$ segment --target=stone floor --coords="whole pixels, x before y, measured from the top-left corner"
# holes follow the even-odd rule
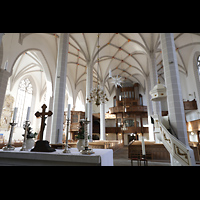
[[[124,147],[118,150],[113,153],[114,166],[131,166],[131,162],[129,158],[128,160],[128,146],[124,146]],[[159,162],[155,161],[157,162],[148,161],[148,166],[171,166],[170,163],[164,162]],[[137,166],[137,161],[133,161],[133,166]]]

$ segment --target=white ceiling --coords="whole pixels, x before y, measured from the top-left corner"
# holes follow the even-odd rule
[[[91,60],[94,62],[94,71],[93,80],[95,83],[97,75],[96,74],[98,70],[101,81],[104,82],[109,93],[111,93],[113,89],[113,85],[110,80],[108,74],[110,68],[112,71],[112,76],[120,75],[125,79],[134,83],[137,82],[145,89],[145,80],[149,73],[148,60],[148,56],[153,49],[156,53],[156,60],[158,72],[158,75],[164,79],[162,64],[162,57],[160,41],[160,33],[100,33],[99,40],[99,56],[100,60],[99,65],[101,69],[97,68],[98,33],[70,33],[68,61],[68,67],[73,77],[74,82],[76,86],[86,80],[86,70],[87,62]],[[200,45],[200,34],[186,33],[174,33],[175,44],[177,51],[177,57],[179,68],[182,71],[187,74],[188,68],[188,62],[190,54],[195,45]]]
[[[109,94],[113,92],[114,85],[109,78],[109,70],[112,70],[112,76],[120,75],[125,80],[140,84],[145,91],[145,84],[146,78],[149,74],[149,59],[150,51],[156,52],[156,61],[158,73],[158,76],[161,77],[161,81],[164,80],[164,76],[162,58],[160,39],[160,33],[100,33],[99,38],[99,43],[100,47],[98,48],[98,33],[70,33],[69,43],[68,64],[68,70],[70,77],[71,84],[74,84],[75,90],[79,84],[85,85],[86,77],[86,67],[88,62],[90,61],[94,62],[93,79],[94,84],[97,80],[97,73],[99,74],[100,80],[104,83]],[[189,68],[188,64],[191,53],[196,44],[200,46],[200,33],[174,33],[174,37],[178,64],[179,66],[179,70],[186,74],[188,73]],[[28,51],[26,55],[22,55],[19,60],[15,64],[15,66],[19,66],[19,61],[22,66],[26,65],[27,67],[35,65],[33,66],[35,67],[28,70],[34,70],[38,73],[42,69],[40,61],[37,56],[37,53],[33,51]],[[57,42],[55,47],[56,37],[54,41],[51,37],[56,35],[53,33],[44,34],[42,33],[36,33],[42,36],[44,40],[48,40],[49,48],[53,49],[53,55],[56,61]],[[20,33],[21,40],[31,34]],[[99,56],[100,60],[99,64],[100,68],[98,68],[97,61],[98,50],[99,48]],[[18,75],[18,72],[22,72],[20,67],[14,74]],[[59,33],[55,36],[59,37]]]

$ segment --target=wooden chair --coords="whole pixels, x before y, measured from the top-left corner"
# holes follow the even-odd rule
[[[144,162],[144,166],[148,166],[148,161],[145,156],[142,156],[139,160],[139,166],[141,166],[141,162],[143,161]]]
[[[141,153],[139,152],[137,153],[132,153],[130,158],[131,160],[131,166],[133,166],[133,160],[137,160],[138,167],[139,165],[139,161],[141,157]]]

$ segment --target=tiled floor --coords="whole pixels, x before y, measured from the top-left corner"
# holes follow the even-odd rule
[[[114,152],[113,157],[114,162],[114,166],[131,166],[131,162],[129,158],[128,160],[128,147],[126,146]],[[148,166],[171,166],[170,163],[164,162],[156,162],[148,161]],[[133,161],[133,166],[137,166],[137,161]]]

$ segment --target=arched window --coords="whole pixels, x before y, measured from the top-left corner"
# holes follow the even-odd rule
[[[27,111],[28,107],[31,107],[32,95],[33,90],[32,85],[29,79],[27,78],[21,81],[19,85],[17,94],[16,105],[14,106],[18,107],[17,117],[16,118],[16,122],[18,127],[23,127],[23,124],[26,119]]]
[[[197,66],[199,77],[200,79],[200,54],[197,58]]]

